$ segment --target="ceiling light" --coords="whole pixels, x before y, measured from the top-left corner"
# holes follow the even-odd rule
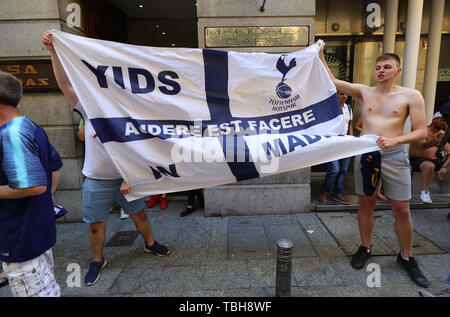
[[[144,6],[141,4],[139,4],[139,8],[143,8]]]
[[[167,33],[163,32],[162,31],[162,35],[165,35]]]

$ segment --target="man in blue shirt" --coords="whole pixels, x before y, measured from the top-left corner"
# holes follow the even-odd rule
[[[53,271],[54,265],[51,250],[56,241],[56,231],[53,204],[51,193],[52,173],[62,168],[62,163],[57,152],[53,149],[43,128],[22,115],[17,108],[19,102],[22,96],[22,87],[17,78],[5,72],[0,72],[0,259],[3,263],[3,269],[7,274],[13,296],[60,296],[60,288],[55,280]]]

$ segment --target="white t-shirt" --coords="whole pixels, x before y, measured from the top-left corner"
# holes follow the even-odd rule
[[[79,101],[73,110],[80,113],[85,123],[85,159],[82,173],[87,177],[95,179],[120,179],[122,178],[120,174],[117,170],[98,137],[91,123],[88,119],[83,107]]]
[[[349,123],[352,119],[352,112],[350,106],[344,103],[343,107],[342,108],[343,113],[343,117],[345,124],[345,126],[342,132],[343,135],[348,135]]]

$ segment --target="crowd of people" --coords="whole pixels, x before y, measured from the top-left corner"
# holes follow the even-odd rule
[[[418,286],[426,288],[430,285],[412,254],[412,239],[413,229],[409,206],[411,195],[411,179],[410,166],[405,156],[405,144],[413,144],[414,157],[424,157],[415,161],[415,167],[428,177],[436,169],[439,178],[444,177],[449,163],[446,155],[449,132],[444,130],[444,117],[449,121],[450,113],[447,105],[434,117],[432,124],[426,128],[425,107],[422,95],[416,90],[396,85],[394,81],[401,71],[399,57],[394,54],[383,54],[376,60],[375,77],[377,83],[375,87],[349,83],[335,78],[326,63],[322,48],[319,55],[337,90],[345,121],[344,134],[353,134],[351,108],[345,103],[348,95],[361,101],[361,133],[379,135],[377,143],[381,151],[360,155],[354,158],[355,189],[360,198],[358,216],[361,244],[349,263],[355,269],[362,269],[372,254],[371,238],[373,227],[373,213],[379,190],[378,180],[382,180],[384,195],[388,198],[395,217],[395,232],[398,238],[400,249],[396,260]],[[55,210],[52,194],[56,188],[62,161],[40,126],[21,114],[17,107],[22,95],[22,87],[16,77],[0,71],[0,211],[0,259],[3,263],[4,276],[0,276],[0,285],[9,282],[13,296],[60,296],[60,288],[55,279],[52,249],[56,242]],[[146,206],[143,198],[131,201],[124,199],[131,189],[118,172],[99,139],[54,49],[51,31],[47,31],[43,36],[43,43],[50,53],[54,72],[59,87],[73,110],[79,113],[84,120],[83,132],[78,134],[85,144],[85,160],[83,173],[86,177],[82,192],[83,221],[89,224],[89,237],[92,255],[92,260],[84,281],[86,286],[94,285],[100,279],[100,273],[108,263],[103,254],[107,222],[111,208],[115,202],[133,220],[137,230],[145,241],[143,251],[161,256],[168,256],[172,251],[154,238],[149,220],[144,210]],[[325,203],[334,186],[332,199],[344,204],[350,203],[343,193],[343,181],[351,159],[347,158],[328,163],[328,170],[319,199]],[[184,217],[195,211],[195,196],[202,205],[204,201],[201,190],[188,191],[188,205],[180,215]],[[166,195],[162,193],[151,197],[146,207],[154,207],[159,200],[162,211],[168,206]],[[404,134],[403,129],[408,114],[411,118],[412,132]],[[427,191],[429,178],[423,178],[423,192]]]

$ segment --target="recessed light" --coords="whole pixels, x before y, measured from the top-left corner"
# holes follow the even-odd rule
[[[162,35],[165,35],[167,33],[163,32],[162,31]]]
[[[141,4],[139,4],[139,8],[143,8],[144,6]]]
[[[172,43],[172,46],[175,46],[175,43]]]

